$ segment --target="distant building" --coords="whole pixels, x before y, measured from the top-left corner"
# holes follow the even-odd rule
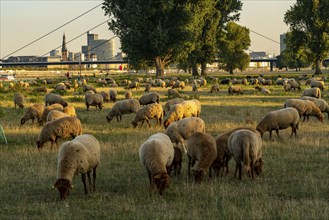
[[[93,61],[95,58],[95,54],[98,60],[109,60],[114,58],[114,40],[112,39],[110,40],[98,39],[98,34],[93,34],[89,32],[87,32],[87,46],[82,46],[82,52],[85,56],[87,60],[91,60],[91,54],[93,54]]]
[[[61,51],[62,55],[62,61],[68,61],[68,51],[66,46],[66,42],[65,33],[63,35],[62,47]]]
[[[61,57],[60,52],[61,51],[57,50],[53,49],[55,50],[50,51],[50,57]]]
[[[250,59],[261,59],[272,58],[272,55],[269,53],[263,51],[259,51],[257,52],[253,52],[249,53]],[[249,67],[250,68],[270,68],[270,62],[250,62]]]
[[[282,33],[284,34],[280,34],[280,55],[286,48],[285,40],[286,36],[286,33]]]

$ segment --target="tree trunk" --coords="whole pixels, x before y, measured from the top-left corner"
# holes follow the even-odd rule
[[[201,76],[207,76],[206,68],[207,64],[208,63],[203,63],[205,62],[201,63]]]
[[[197,65],[198,64],[193,64],[192,69],[192,76],[199,76]]]
[[[321,62],[322,64],[321,60],[317,60],[316,62],[316,66],[315,73],[317,75],[322,74],[321,67]]]
[[[156,74],[156,78],[160,77],[164,77],[164,63],[162,59],[160,58],[162,57],[157,57],[155,58]]]

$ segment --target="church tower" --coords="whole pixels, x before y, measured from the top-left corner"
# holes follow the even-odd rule
[[[68,61],[68,53],[66,45],[66,42],[65,33],[63,34],[62,49],[61,48],[62,56],[62,61]]]

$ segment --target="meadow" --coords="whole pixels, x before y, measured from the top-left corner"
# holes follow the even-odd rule
[[[296,138],[289,138],[291,129],[281,130],[279,139],[274,132],[272,140],[269,140],[269,132],[263,135],[263,154],[264,166],[263,173],[253,180],[245,174],[241,180],[233,178],[236,163],[232,158],[229,164],[229,174],[220,178],[208,179],[198,185],[187,178],[187,158],[184,154],[182,173],[180,177],[173,176],[169,187],[162,196],[155,193],[150,195],[148,189],[149,183],[146,171],[139,161],[138,152],[140,145],[151,135],[158,132],[164,132],[164,127],[147,127],[146,122],[143,127],[134,129],[131,124],[134,114],[124,115],[122,122],[113,121],[109,124],[105,118],[113,102],[105,103],[105,108],[97,110],[93,107],[87,112],[84,103],[84,93],[69,91],[62,94],[67,101],[76,108],[78,117],[81,121],[84,133],[91,133],[101,142],[101,160],[96,181],[96,192],[85,196],[80,175],[73,179],[73,189],[65,202],[60,201],[58,189],[51,189],[57,178],[57,157],[58,149],[50,149],[49,141],[42,150],[38,150],[35,143],[41,128],[29,122],[21,127],[20,120],[26,109],[14,109],[13,96],[15,92],[22,92],[26,98],[26,107],[31,103],[43,103],[44,94],[32,93],[33,88],[9,90],[6,87],[0,90],[0,121],[9,144],[0,143],[0,169],[1,173],[0,190],[0,219],[137,219],[328,219],[329,213],[329,121],[327,113],[322,123],[312,116],[309,121],[301,122]],[[186,99],[197,98],[202,102],[201,118],[206,122],[206,132],[214,136],[239,126],[255,127],[264,115],[269,111],[282,108],[286,98],[300,98],[302,91],[284,92],[282,85],[265,86],[273,92],[268,95],[261,94],[250,85],[242,86],[246,94],[228,96],[227,85],[221,85],[219,93],[209,93],[211,85],[209,75],[207,86],[199,88],[199,93],[193,93],[190,85],[180,92]],[[296,78],[303,73],[288,72],[266,73],[273,81],[279,75],[291,78]],[[151,91],[159,92],[162,105],[168,100],[166,88],[151,87]],[[110,74],[118,82],[124,78],[147,77],[143,74],[138,76]],[[211,73],[218,78],[234,77],[245,77],[244,73],[230,75]],[[108,91],[110,87],[99,87],[90,75],[89,83],[97,87],[98,91]],[[117,87],[119,101],[124,98],[124,86]],[[133,98],[138,98],[145,92],[142,86],[139,91],[133,90]],[[324,89],[323,98],[329,102],[328,91]],[[302,90],[309,87],[302,81]],[[55,85],[47,85],[49,92]],[[153,126],[156,121],[150,121]],[[186,78],[191,76],[181,75]],[[325,86],[329,88],[327,81]],[[60,140],[61,144],[66,140]]]

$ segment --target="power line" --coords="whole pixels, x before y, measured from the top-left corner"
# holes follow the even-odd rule
[[[270,38],[266,36],[261,34],[249,29],[250,31],[251,32],[260,36],[269,40],[278,44],[279,44],[281,43],[277,41]]]
[[[15,53],[25,48],[38,41],[51,34],[59,29],[76,20],[81,17],[97,8],[103,4],[104,3],[101,3],[94,7],[83,13],[71,20],[60,26],[44,35],[31,42],[24,46],[9,54],[1,58],[1,60],[5,59],[6,57],[10,56]]]

